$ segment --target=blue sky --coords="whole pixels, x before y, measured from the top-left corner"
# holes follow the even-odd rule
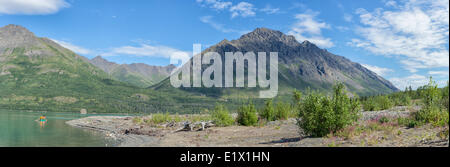
[[[152,65],[169,65],[168,55],[177,51],[192,52],[192,44],[197,43],[203,44],[204,49],[225,39],[237,39],[243,34],[259,27],[265,27],[281,31],[290,35],[294,35],[299,42],[308,40],[331,52],[362,64],[390,81],[402,90],[408,85],[415,87],[425,84],[428,76],[433,76],[441,86],[446,84],[449,77],[449,5],[447,0],[426,1],[422,0],[358,0],[286,0],[282,1],[252,0],[243,1],[239,0],[129,0],[125,1],[119,0],[0,0],[0,26],[15,24],[24,26],[39,36],[50,38],[81,55],[91,58],[100,55],[111,61],[119,63],[133,63],[140,62]]]

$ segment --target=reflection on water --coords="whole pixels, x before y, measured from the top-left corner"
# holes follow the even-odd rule
[[[10,111],[0,110],[0,147],[98,147],[113,146],[115,143],[111,139],[107,138],[103,134],[96,132],[72,127],[66,124],[66,121],[92,115],[81,115],[77,113],[46,113],[47,121],[43,122],[39,121],[39,117],[43,114],[38,112],[28,112]]]
[[[41,129],[42,128],[44,128],[46,123],[46,120],[45,122],[41,121],[39,121]]]

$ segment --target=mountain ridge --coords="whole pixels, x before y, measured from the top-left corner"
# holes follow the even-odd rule
[[[149,89],[142,89],[120,81],[113,79],[104,71],[88,62],[87,58],[80,56],[66,48],[47,38],[38,37],[23,27],[15,25],[10,25],[0,28],[0,109],[30,111],[78,112],[83,109],[87,109],[89,113],[116,112],[149,112],[168,111],[173,112],[178,111],[183,112],[186,107],[180,107],[178,102],[168,95],[161,92],[157,93]],[[190,98],[195,100],[195,96]]]
[[[107,60],[100,56],[96,56],[95,58],[89,60],[90,63],[96,66],[104,71],[110,75],[114,78],[120,81],[124,82],[140,87],[145,88],[157,83],[161,81],[169,76],[172,70],[176,68],[174,65],[160,66],[155,66],[149,65],[142,63],[120,64],[115,63]]]
[[[309,41],[299,42],[292,35],[286,35],[279,31],[273,30],[266,28],[258,28],[251,32],[243,35],[238,39],[230,41],[224,40],[206,49],[201,53],[212,52],[217,52],[222,56],[226,52],[271,52],[278,52],[279,62],[279,77],[280,89],[285,89],[285,95],[294,89],[305,90],[309,88],[320,90],[331,90],[333,84],[337,82],[342,82],[353,92],[361,96],[395,92],[398,90],[392,83],[364,67],[358,63],[353,62],[342,56],[338,56],[318,47]],[[229,96],[230,92],[224,89],[215,89],[213,96]],[[169,82],[167,78],[166,80],[152,87],[153,89],[168,88]],[[200,89],[188,88],[181,88],[184,90],[196,92]],[[209,91],[199,90],[204,93]]]

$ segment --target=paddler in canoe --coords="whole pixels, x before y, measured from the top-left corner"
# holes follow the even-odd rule
[[[40,117],[40,122],[46,122],[47,120],[45,115],[44,115]]]
[[[47,121],[47,119],[45,115],[41,115],[43,116],[40,116],[38,120],[35,120],[42,123],[48,122]]]

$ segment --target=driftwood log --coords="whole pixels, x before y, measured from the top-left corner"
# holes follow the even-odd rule
[[[202,131],[208,128],[215,126],[212,122],[213,121],[204,122],[200,122],[192,123],[188,121],[183,123],[183,127],[175,132],[184,131]]]

